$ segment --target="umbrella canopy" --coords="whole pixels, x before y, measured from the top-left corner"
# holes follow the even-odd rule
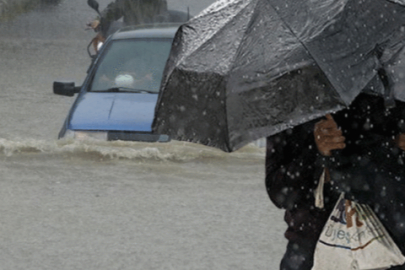
[[[293,126],[347,107],[364,88],[389,97],[405,100],[404,84],[399,83],[405,75],[399,60],[403,56],[405,13],[403,0],[234,0],[230,1],[218,1],[188,22],[180,27],[174,40],[172,50],[165,70],[152,129],[162,134],[169,134],[174,139],[195,142],[219,148],[225,151],[233,151],[258,138],[269,136]]]

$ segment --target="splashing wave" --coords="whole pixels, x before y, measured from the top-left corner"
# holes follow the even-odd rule
[[[133,142],[115,141],[111,142],[99,141],[84,141],[64,140],[52,141],[29,139],[15,140],[11,140],[0,138],[0,154],[10,157],[14,155],[31,153],[48,154],[54,154],[80,156],[88,158],[92,156],[99,158],[136,160],[136,159],[147,160],[184,162],[202,159],[213,158],[221,159],[229,157],[238,158],[262,158],[264,155],[264,148],[252,144],[245,147],[234,153],[226,153],[216,149],[196,144],[174,141],[167,143],[151,143]]]

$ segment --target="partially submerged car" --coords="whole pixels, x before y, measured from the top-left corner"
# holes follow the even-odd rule
[[[72,96],[79,93],[71,109],[59,134],[59,138],[72,138],[79,139],[94,138],[108,140],[143,141],[152,142],[164,142],[170,140],[169,136],[162,134],[153,134],[151,127],[154,116],[154,111],[157,100],[164,68],[169,55],[173,38],[180,24],[163,24],[138,27],[128,27],[120,30],[108,38],[97,55],[89,68],[87,76],[82,86],[75,87],[74,83],[54,82],[53,89],[54,93],[59,95]]]

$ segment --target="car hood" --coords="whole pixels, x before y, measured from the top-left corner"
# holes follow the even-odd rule
[[[72,110],[68,128],[72,130],[109,130],[132,131],[151,132],[151,126],[154,115],[154,111],[158,96],[157,94],[137,93],[119,93],[97,92],[86,92],[80,96],[78,101]]]

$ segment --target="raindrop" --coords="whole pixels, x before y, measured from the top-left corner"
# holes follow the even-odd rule
[[[381,197],[385,197],[387,194],[385,190],[382,190],[380,194]]]

